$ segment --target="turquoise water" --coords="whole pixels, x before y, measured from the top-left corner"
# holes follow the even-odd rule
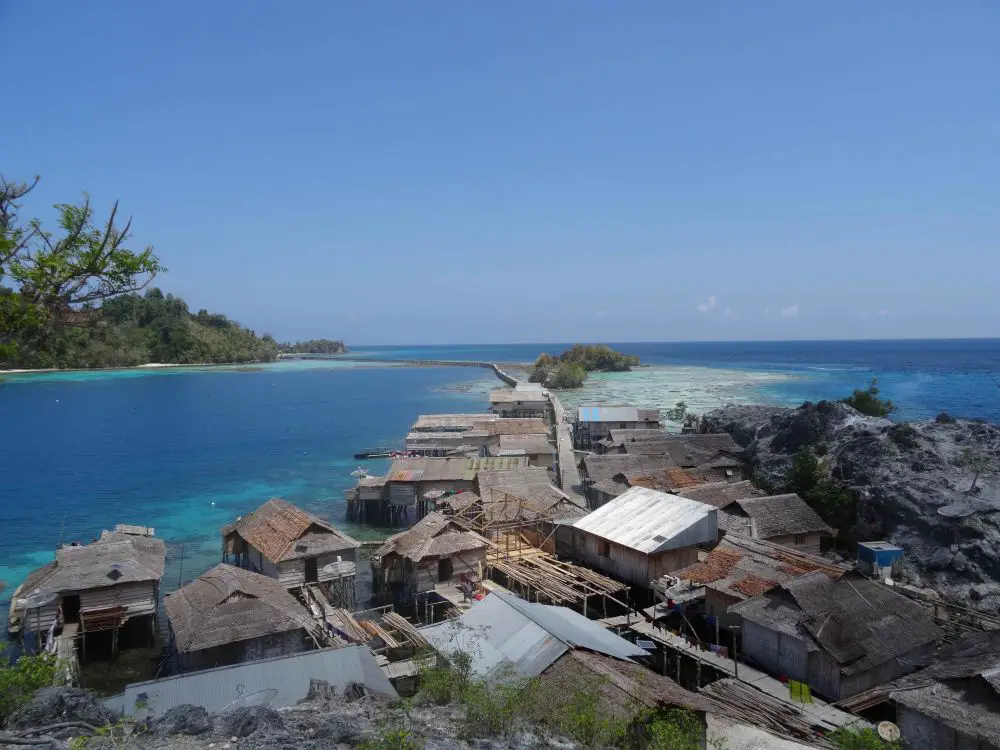
[[[430,411],[454,412],[486,410],[486,392],[497,382],[488,371],[475,368],[354,367],[340,363],[290,362],[258,368],[179,368],[91,373],[55,373],[28,377],[12,376],[0,389],[0,420],[5,425],[0,466],[0,579],[8,583],[7,597],[29,571],[51,560],[58,541],[87,541],[116,523],[151,525],[168,544],[167,590],[220,561],[219,527],[276,495],[339,522],[344,516],[343,490],[353,485],[354,451],[373,445],[399,443],[418,413]],[[349,532],[371,537],[387,532],[346,527]],[[384,470],[385,462],[367,462],[376,470]]]
[[[373,445],[399,443],[419,413],[486,411],[486,393],[499,382],[487,371],[476,368],[429,368],[306,360],[254,366],[5,375],[0,393],[0,580],[8,583],[7,596],[30,570],[50,560],[59,541],[87,540],[118,522],[151,525],[168,544],[167,591],[219,561],[219,527],[272,496],[280,496],[342,524],[344,509],[342,491],[353,484],[354,452]],[[683,399],[698,411],[729,402],[796,404],[806,399],[836,398],[878,376],[886,395],[898,402],[904,418],[927,418],[945,409],[956,415],[1000,421],[1000,341],[933,342],[796,342],[749,344],[620,344],[615,347],[641,356],[651,367],[624,374],[592,375],[583,390],[563,395],[567,406],[594,399],[666,406]],[[541,351],[558,352],[564,344],[502,346],[358,348],[356,355],[529,362]],[[347,528],[360,536],[382,536],[385,530]],[[376,472],[386,464],[370,462]]]

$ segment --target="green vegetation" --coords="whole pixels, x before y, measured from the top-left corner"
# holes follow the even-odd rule
[[[193,314],[182,299],[153,288],[143,295],[129,294],[107,300],[100,308],[88,310],[86,319],[73,324],[49,327],[43,335],[23,337],[18,342],[17,357],[7,360],[11,366],[31,368],[95,368],[135,366],[152,362],[185,364],[272,361],[277,358],[278,346],[268,334],[261,337],[223,316],[202,310]]]
[[[164,268],[150,245],[140,250],[129,249],[131,219],[118,226],[116,203],[106,221],[98,219],[88,198],[80,205],[58,204],[58,231],[46,230],[38,220],[22,221],[18,214],[22,201],[38,183],[12,183],[0,176],[0,367],[56,368],[126,367],[153,362],[169,363],[242,362],[276,359],[278,346],[269,336],[260,337],[222,316],[202,311],[191,315],[184,301],[153,288],[139,295]]]
[[[852,395],[841,401],[865,415],[875,417],[886,417],[897,410],[891,400],[879,398],[878,378],[873,378],[868,388],[864,390],[856,389]]]
[[[56,675],[55,654],[44,653],[36,656],[22,656],[13,664],[0,663],[0,727],[5,726],[10,717],[16,710],[30,701],[36,691],[53,684]],[[4,644],[0,643],[0,654],[4,649]]]
[[[862,728],[856,727],[843,727],[828,735],[827,738],[832,741],[838,750],[902,750],[903,745],[900,741],[891,742],[882,739],[875,730],[866,727]]]
[[[319,339],[293,343],[283,343],[279,345],[279,351],[284,354],[300,353],[319,354],[337,354],[346,353],[347,349],[343,341],[339,340]]]
[[[805,447],[794,455],[787,477],[793,491],[801,497],[824,518],[827,523],[836,528],[848,528],[853,523],[856,500],[850,491],[833,483],[830,478],[826,467],[811,447]]]
[[[533,382],[538,382],[552,388],[574,388],[581,387],[588,372],[626,372],[639,365],[640,361],[638,357],[619,353],[604,345],[577,345],[557,356],[542,353],[536,361],[529,378]]]
[[[420,672],[420,691],[417,698],[439,705],[456,705],[461,709],[463,732],[468,737],[505,737],[535,725],[558,732],[583,747],[594,748],[614,747],[659,750],[693,750],[702,747],[703,726],[695,715],[683,710],[651,711],[636,702],[623,707],[604,700],[606,678],[595,675],[594,679],[569,686],[519,677],[512,673],[495,675],[488,681],[471,674],[472,659],[468,654],[457,652],[449,656],[449,665],[426,667]],[[395,726],[391,732],[382,734],[372,748],[407,748],[415,746],[398,743]],[[718,748],[720,743],[709,742],[709,747]],[[405,734],[406,741],[412,741],[412,736]]]

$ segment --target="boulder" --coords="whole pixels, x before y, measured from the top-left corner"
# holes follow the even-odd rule
[[[37,691],[30,701],[19,709],[10,719],[10,725],[14,730],[45,726],[62,722],[79,721],[98,727],[117,721],[118,715],[103,704],[99,698],[87,690],[71,687],[47,687]],[[70,734],[79,734],[79,730],[70,730]]]
[[[182,705],[171,708],[162,716],[153,721],[150,726],[150,730],[155,734],[160,736],[180,734],[195,736],[211,732],[213,728],[213,721],[206,709],[200,706],[188,705]]]
[[[843,403],[821,402],[794,408],[728,406],[705,414],[700,425],[703,432],[725,431],[747,449],[747,457],[756,479],[776,492],[792,491],[787,475],[795,454],[806,447],[816,453],[834,484],[850,489],[857,500],[852,527],[840,529],[849,541],[884,539],[905,548],[904,569],[914,584],[937,589],[944,597],[984,611],[998,611],[996,591],[1000,582],[1000,427],[994,424],[950,418],[904,423],[864,416]],[[978,477],[969,465],[969,452],[978,457],[981,470]]]

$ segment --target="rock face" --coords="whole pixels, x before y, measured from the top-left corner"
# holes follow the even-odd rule
[[[84,722],[97,727],[116,720],[116,713],[108,708],[92,693],[83,689],[66,687],[47,687],[38,691],[28,703],[21,707],[11,719],[10,724],[13,729],[22,729],[45,726],[65,722]]]
[[[746,449],[755,476],[777,491],[793,491],[786,477],[796,451],[809,446],[827,468],[832,483],[851,489],[858,501],[853,528],[841,530],[855,540],[885,539],[906,549],[904,570],[911,583],[937,590],[944,597],[987,612],[1000,612],[1000,427],[987,423],[952,419],[944,414],[936,420],[899,424],[886,419],[866,417],[843,403],[822,402],[791,409],[764,407],[730,406],[707,413],[702,420],[702,432],[727,432]]]
[[[200,706],[179,705],[134,731],[125,743],[107,735],[91,736],[86,746],[94,750],[111,750],[126,746],[135,750],[303,750],[337,750],[355,748],[367,741],[379,747],[421,747],[425,750],[514,750],[518,748],[555,748],[573,750],[577,745],[529,726],[511,737],[469,738],[461,709],[453,705],[439,706],[417,699],[408,708],[398,701],[371,696],[338,695],[317,682],[306,699],[292,708],[276,710],[263,706],[251,706],[213,715]],[[78,688],[43,688],[19,713],[9,729],[13,731],[44,727],[61,722],[82,721],[98,728],[116,724],[119,717],[90,692]],[[46,735],[66,739],[83,734],[83,729],[70,727]],[[3,734],[0,730],[0,748],[5,747]],[[414,745],[401,744],[408,737]],[[53,746],[70,747],[66,741]]]

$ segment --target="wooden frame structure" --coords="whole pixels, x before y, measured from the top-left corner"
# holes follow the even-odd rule
[[[502,583],[528,601],[545,602],[558,605],[578,605],[585,614],[589,604],[595,597],[601,601],[601,611],[606,615],[608,600],[628,609],[629,586],[588,569],[561,560],[545,548],[554,549],[553,538],[559,526],[557,517],[551,512],[540,513],[523,498],[515,496],[498,487],[490,489],[490,499],[482,499],[461,510],[453,517],[456,522],[481,535],[488,542],[484,577],[502,576]]]

